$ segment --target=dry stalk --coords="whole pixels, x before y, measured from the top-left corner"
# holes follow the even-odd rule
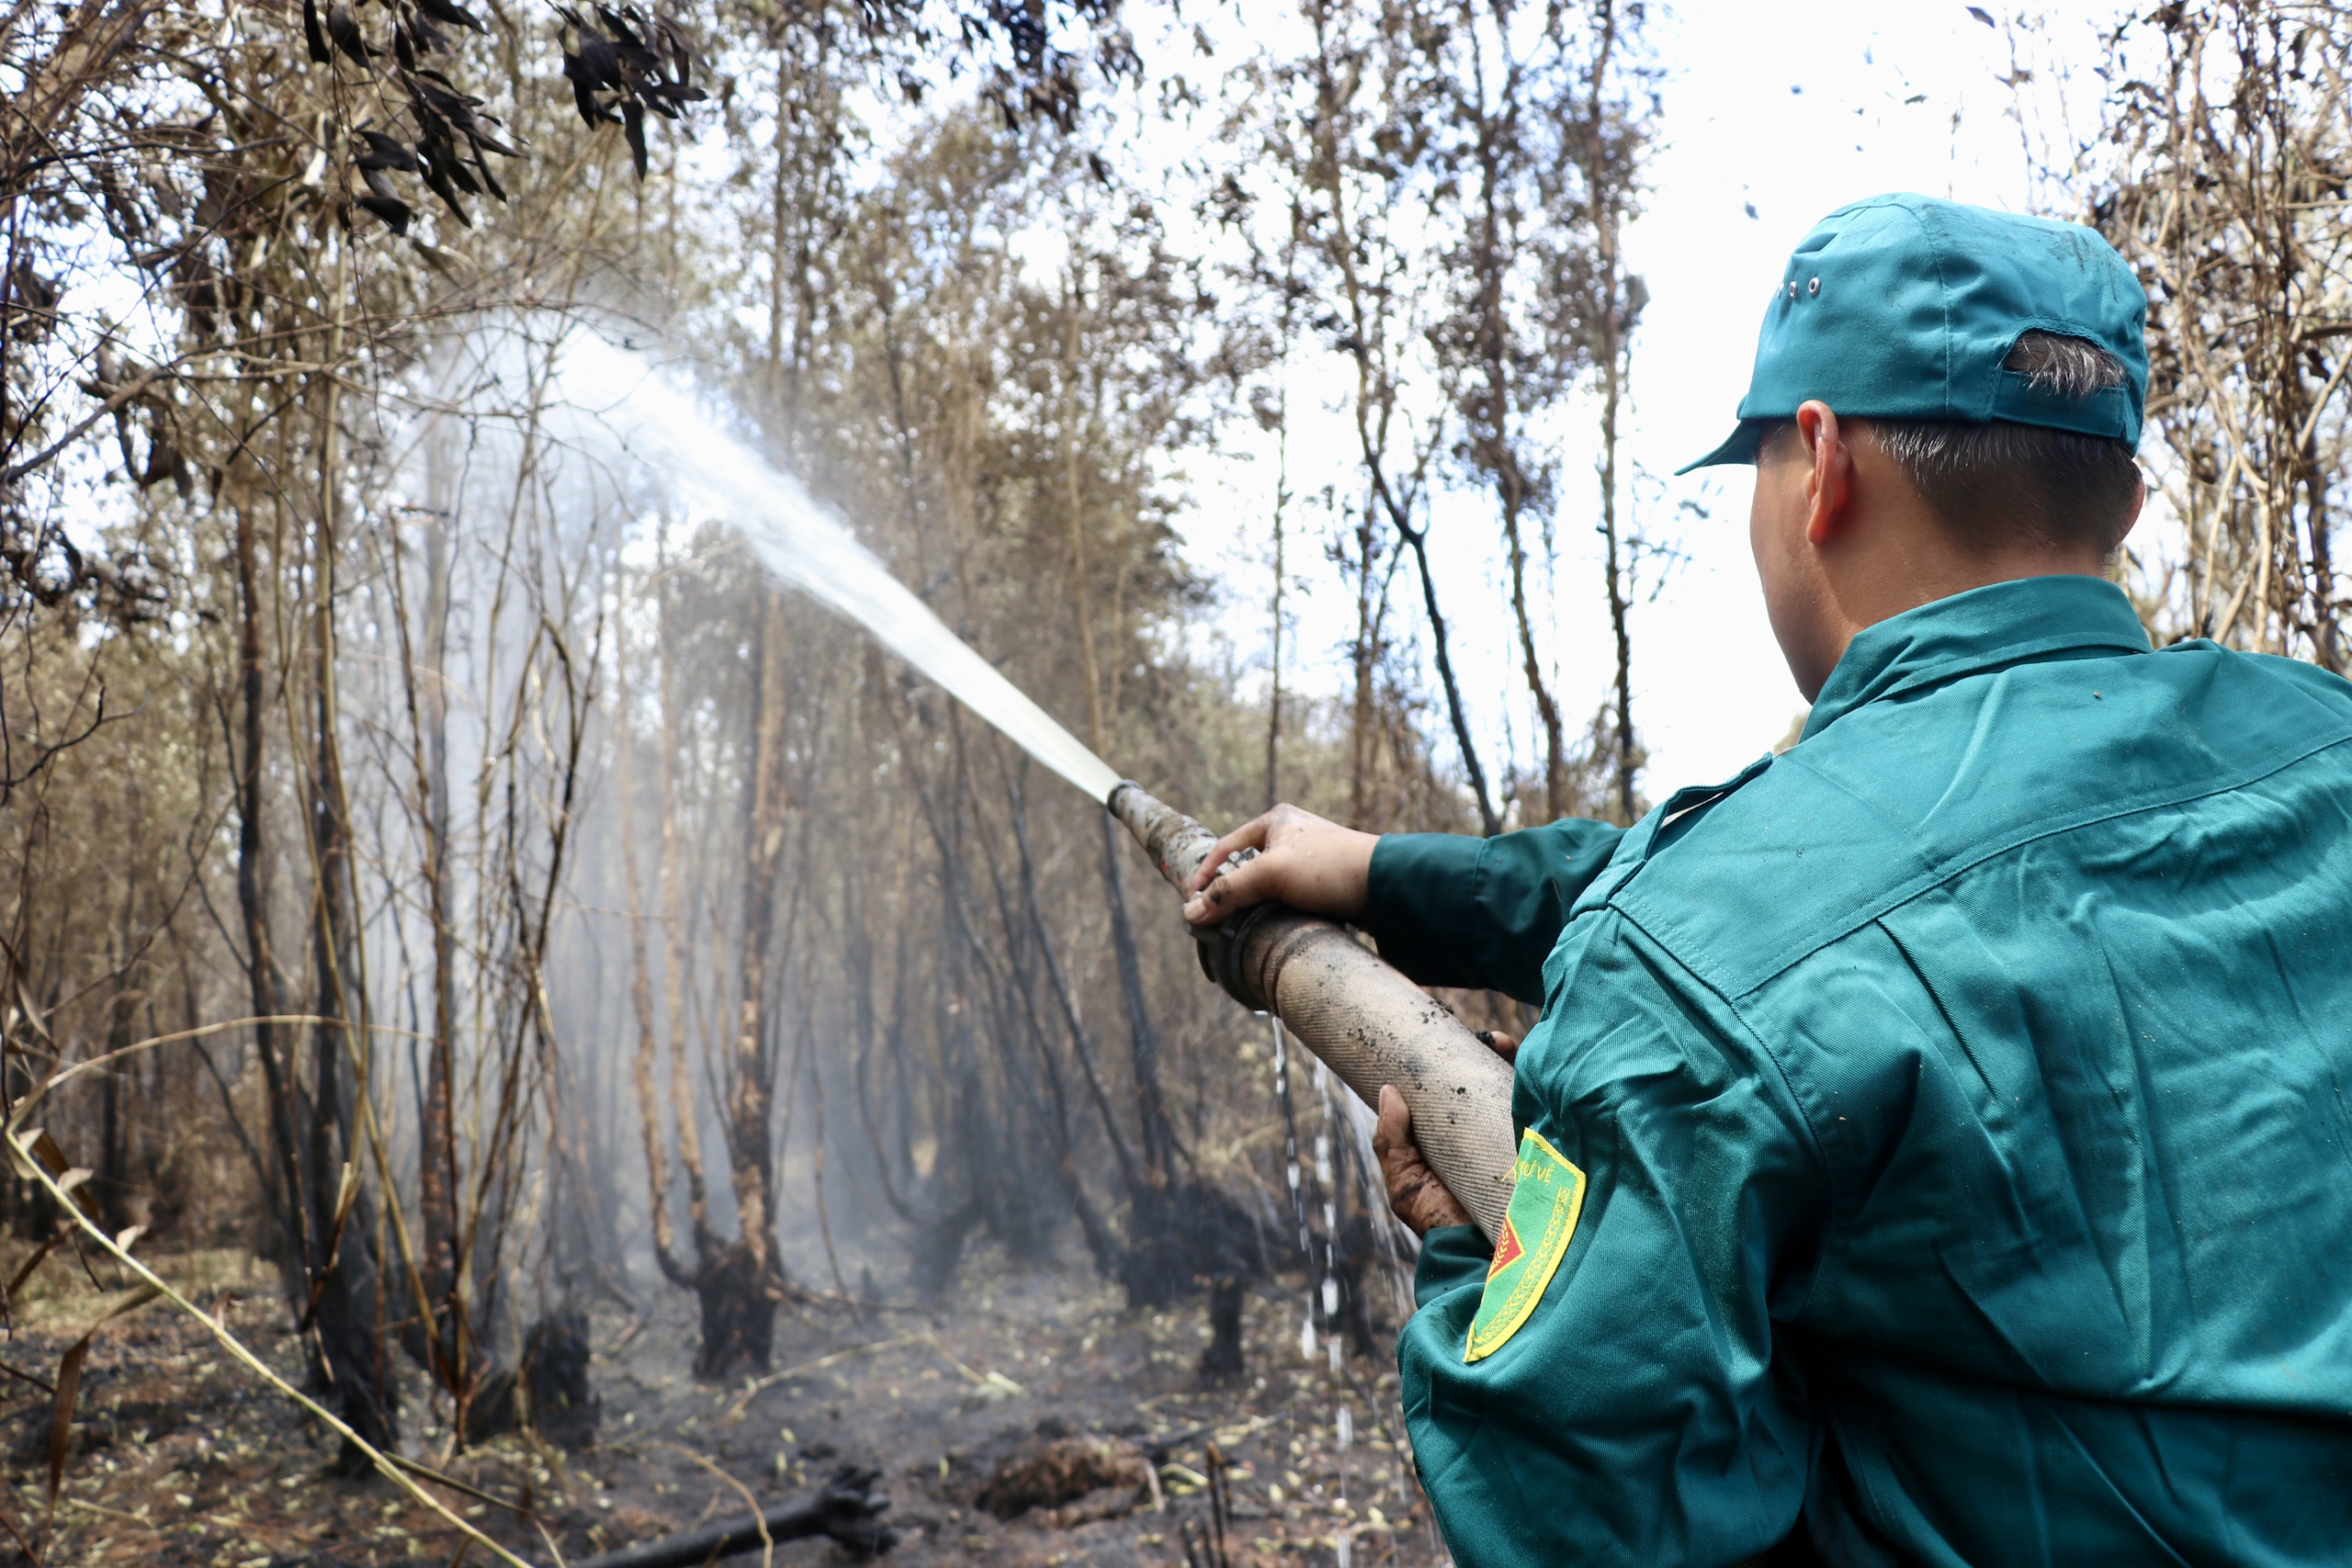
[[[86,1214],[38,1159],[12,1117],[5,1131],[18,1170],[43,1187],[73,1222],[119,1265],[200,1325],[222,1348],[277,1392],[328,1427],[370,1461],[387,1479],[511,1568],[536,1568],[486,1535],[417,1483],[401,1461],[368,1443],[344,1421],[280,1376],[214,1316],[197,1306],[120,1246]]]

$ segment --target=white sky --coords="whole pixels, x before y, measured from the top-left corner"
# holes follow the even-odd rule
[[[1627,451],[1640,472],[1628,490],[1639,527],[1682,555],[1657,598],[1638,604],[1634,624],[1636,727],[1649,749],[1648,796],[1730,775],[1781,738],[1803,706],[1764,619],[1745,539],[1750,469],[1724,468],[1675,479],[1671,471],[1724,437],[1747,379],[1765,299],[1788,253],[1818,217],[1858,197],[1905,189],[2018,210],[2030,206],[2026,143],[2012,108],[2010,39],[1959,5],[1819,0],[1799,6],[1690,0],[1652,10],[1657,57],[1669,64],[1645,213],[1629,233],[1629,259],[1652,291],[1636,348]],[[1507,748],[1532,756],[1492,511],[1466,498],[1440,503],[1431,534],[1442,606],[1456,632],[1455,656],[1491,772]],[[1552,628],[1562,709],[1577,730],[1605,696],[1612,676],[1589,455],[1569,456],[1561,477],[1559,621]],[[1182,522],[1192,559],[1230,586],[1220,630],[1244,661],[1263,660],[1265,513],[1272,467],[1261,457],[1207,481]],[[1329,691],[1341,679],[1351,606],[1310,543],[1298,570],[1317,585],[1302,611],[1290,680]],[[1293,488],[1346,480],[1355,456],[1334,395],[1320,423],[1294,408]],[[2070,0],[2038,12],[2032,53],[2089,66],[2111,6]],[[2029,120],[2052,124],[2064,109],[2048,71],[2022,91]],[[1419,586],[1408,568],[1396,580],[1399,610],[1419,623]],[[1455,750],[1441,710],[1431,716],[1430,736],[1447,761]],[[1333,365],[1306,381],[1335,389],[1353,378]]]

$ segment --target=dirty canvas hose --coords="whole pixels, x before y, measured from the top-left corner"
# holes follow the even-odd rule
[[[1246,1005],[1275,1013],[1297,1038],[1370,1105],[1384,1083],[1396,1085],[1411,1111],[1415,1138],[1430,1166],[1490,1240],[1498,1233],[1511,1190],[1516,1151],[1510,1118],[1511,1070],[1442,1005],[1335,922],[1269,904],[1251,908],[1201,938],[1203,968]],[[1181,892],[1216,840],[1216,835],[1125,780],[1112,790],[1106,805],[1141,843],[1163,876]]]

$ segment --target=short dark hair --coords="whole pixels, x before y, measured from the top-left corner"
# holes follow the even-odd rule
[[[2062,551],[2093,545],[2103,557],[2119,547],[2134,514],[2141,479],[2133,448],[2120,439],[2000,421],[1988,423],[1856,417],[1851,423],[1867,427],[1943,524],[1972,547],[1991,547],[2014,540],[2020,530],[2045,547]],[[2123,382],[2126,367],[2109,352],[2081,338],[2029,330],[2003,363],[2026,375],[2037,390],[2080,400]],[[1795,429],[1792,419],[1769,423],[1758,446],[1758,457]]]

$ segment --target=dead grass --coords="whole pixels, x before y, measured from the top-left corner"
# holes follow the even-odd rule
[[[546,1533],[513,1512],[451,1494],[460,1512],[535,1562],[573,1560],[737,1512],[741,1497],[706,1467],[713,1463],[767,1502],[813,1484],[843,1461],[881,1466],[901,1538],[893,1563],[1179,1565],[1182,1522],[1209,1526],[1205,1444],[1217,1442],[1230,1467],[1228,1557],[1233,1566],[1330,1562],[1344,1530],[1358,1563],[1415,1565],[1442,1560],[1394,1427],[1394,1378],[1386,1362],[1353,1361],[1340,1375],[1299,1348],[1302,1295],[1278,1287],[1252,1298],[1247,1314],[1250,1379],[1233,1391],[1199,1391],[1193,1371],[1208,1332],[1201,1303],[1131,1315],[1088,1275],[973,1268],[960,1299],[936,1314],[901,1310],[861,1322],[791,1318],[779,1325],[777,1366],[825,1362],[752,1394],[692,1381],[692,1303],[679,1292],[649,1289],[642,1320],[603,1307],[594,1315],[594,1379],[605,1416],[597,1446],[575,1455],[516,1436],[452,1454],[419,1379],[411,1378],[402,1424],[409,1455],[534,1513]],[[64,1494],[43,1562],[250,1568],[296,1563],[390,1565],[450,1562],[456,1534],[379,1480],[332,1477],[333,1450],[287,1404],[221,1362],[201,1333],[160,1303],[101,1332],[88,1357]],[[1155,1464],[1161,1499],[1125,1508],[1098,1487],[1074,1505],[998,1518],[978,1505],[980,1488],[1010,1455],[1077,1438],[1106,1438]],[[163,1260],[159,1271],[226,1306],[237,1332],[289,1375],[300,1368],[268,1267],[232,1252],[195,1252]],[[102,1298],[76,1266],[51,1258],[28,1292],[0,1359],[46,1376]],[[40,1521],[50,1403],[37,1389],[0,1378],[0,1442],[8,1457],[6,1512],[30,1537]],[[839,1562],[840,1549],[820,1540],[778,1548],[783,1564]],[[1336,1426],[1344,1407],[1355,1436],[1342,1450]]]

